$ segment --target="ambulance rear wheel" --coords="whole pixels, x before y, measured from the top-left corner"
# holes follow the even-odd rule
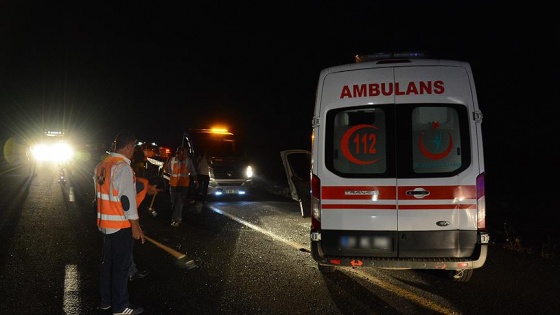
[[[311,243],[311,254],[314,260],[319,261],[323,259],[324,255],[320,245],[320,242],[314,241],[312,242]],[[318,262],[318,270],[323,273],[331,273],[335,271],[336,270],[336,266],[325,264]]]
[[[468,282],[472,276],[474,271],[474,269],[465,269],[461,270],[453,270],[449,272],[449,276],[453,279],[454,282]]]

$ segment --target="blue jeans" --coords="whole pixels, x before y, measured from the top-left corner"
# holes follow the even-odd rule
[[[100,291],[102,304],[108,305],[112,305],[114,311],[118,312],[130,306],[128,288],[128,275],[131,264],[134,241],[131,228],[124,228],[112,234],[103,234],[103,247],[102,260],[100,266]]]

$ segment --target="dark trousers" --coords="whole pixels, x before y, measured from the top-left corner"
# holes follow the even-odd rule
[[[131,228],[125,228],[111,234],[103,234],[103,245],[102,260],[100,266],[100,292],[103,305],[112,305],[114,312],[118,312],[129,306],[130,306],[128,288],[128,274],[131,262],[134,241]]]
[[[172,221],[181,221],[182,219],[183,208],[187,200],[189,187],[175,186],[170,186],[170,194],[172,210]]]
[[[209,181],[209,175],[204,175],[198,174],[198,183],[199,187],[198,192],[198,196],[197,196],[199,201],[204,202],[206,199],[208,189]]]

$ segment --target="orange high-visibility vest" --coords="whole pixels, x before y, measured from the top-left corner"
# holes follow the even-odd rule
[[[170,176],[169,185],[171,186],[178,187],[176,186],[188,187],[190,183],[190,170],[187,165],[188,159],[181,162],[179,167],[179,161],[177,158],[173,157],[170,162],[171,173]]]
[[[113,185],[113,180],[115,172],[118,167],[131,167],[120,157],[108,157],[96,167],[96,188],[97,208],[97,225],[101,228],[105,228],[118,229],[131,227],[129,220],[125,217],[123,208],[119,198],[119,192]],[[133,171],[133,181],[136,181],[134,173]]]

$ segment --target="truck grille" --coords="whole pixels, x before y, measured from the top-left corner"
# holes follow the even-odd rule
[[[244,168],[222,167],[217,166],[213,168],[213,174],[215,179],[238,179],[243,180],[245,179]]]

